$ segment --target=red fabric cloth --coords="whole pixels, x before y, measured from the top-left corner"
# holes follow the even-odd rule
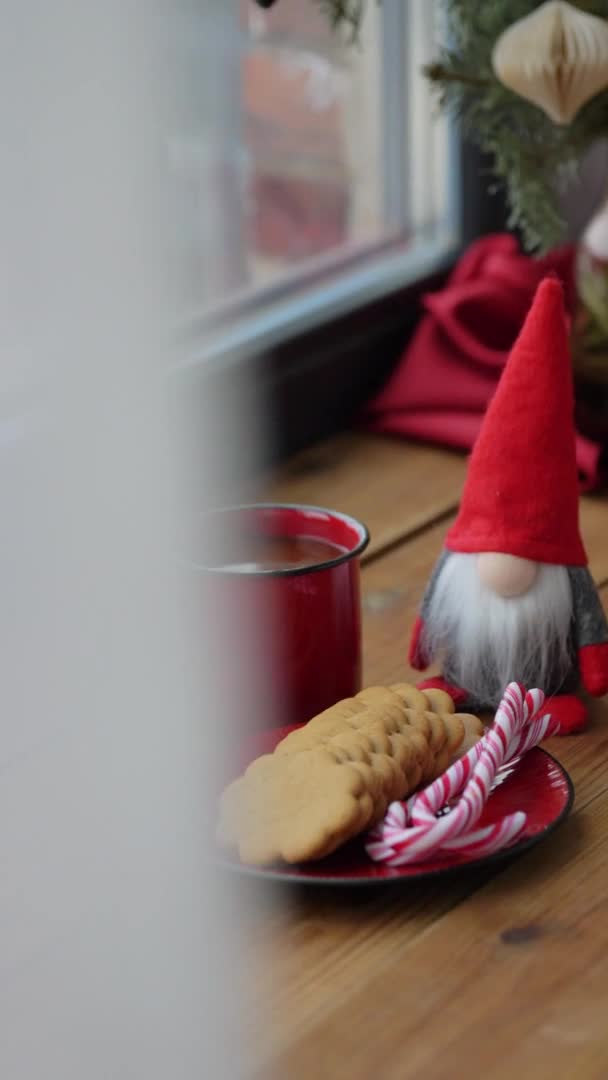
[[[480,430],[482,420],[512,346],[521,329],[536,288],[548,272],[555,271],[564,285],[567,309],[572,313],[575,301],[572,248],[561,248],[542,260],[520,254],[516,240],[508,234],[492,234],[474,243],[460,260],[443,290],[423,298],[424,314],[406,352],[386,385],[365,411],[364,424],[372,430],[415,438],[461,449],[471,449]],[[600,446],[579,435],[576,441],[577,461],[583,489],[598,484]]]
[[[500,552],[547,563],[571,566],[586,565],[587,559],[578,528],[578,485],[573,418],[574,402],[567,318],[564,307],[563,290],[558,278],[552,275],[540,283],[520,334],[515,343],[495,393],[489,405],[469,462],[467,477],[457,519],[446,536],[446,548],[458,552]]]

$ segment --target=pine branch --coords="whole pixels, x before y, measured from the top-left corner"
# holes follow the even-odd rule
[[[323,13],[328,19],[334,30],[345,28],[350,32],[351,40],[357,40],[366,5],[366,0],[316,0]]]
[[[432,82],[442,84],[449,82],[457,82],[467,86],[480,87],[488,88],[492,83],[487,79],[476,76],[469,73],[452,71],[445,67],[439,62],[433,62],[423,67],[423,74]]]
[[[492,65],[492,51],[497,38],[509,25],[537,9],[544,0],[447,0],[443,0],[445,33],[451,48],[441,50],[439,58],[424,69],[427,78],[438,90],[441,107],[453,113],[471,139],[491,156],[498,182],[504,184],[510,211],[509,225],[520,227],[528,250],[546,251],[561,239],[563,228],[559,207],[559,191],[569,183],[581,159],[594,143],[608,135],[608,90],[604,90],[584,106],[568,127],[555,125],[540,109],[503,86],[495,76]],[[357,40],[367,0],[314,0],[336,30],[347,29],[352,42]],[[576,0],[576,7],[608,20],[608,0]],[[275,0],[258,0],[267,6]]]
[[[564,229],[559,208],[559,193],[571,180],[581,159],[593,144],[608,134],[608,91],[603,91],[585,105],[568,126],[554,125],[542,110],[502,85],[492,69],[492,50],[499,35],[512,23],[537,8],[542,0],[463,0],[445,0],[446,32],[451,48],[442,50],[436,62],[427,66],[426,75],[439,91],[440,106],[455,115],[471,139],[490,155],[498,181],[504,185],[510,212],[509,224],[522,230],[525,245],[529,250],[546,251],[561,239]],[[608,19],[608,0],[587,0],[576,5],[592,14]]]

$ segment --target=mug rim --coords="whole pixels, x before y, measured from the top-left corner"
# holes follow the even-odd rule
[[[310,564],[303,566],[247,570],[234,570],[224,567],[212,567],[195,561],[191,564],[198,570],[205,573],[235,577],[291,577],[331,569],[361,555],[370,542],[370,532],[365,524],[350,514],[314,504],[281,502],[255,502],[230,504],[213,508],[208,511],[203,511],[199,516],[203,518],[226,513],[251,510],[290,510],[311,511],[324,514],[339,520],[352,527],[359,533],[359,539],[355,547],[332,558],[319,563]]]

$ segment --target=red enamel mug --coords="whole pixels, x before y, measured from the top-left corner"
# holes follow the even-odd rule
[[[222,508],[204,516],[209,549],[206,559],[196,567],[203,573],[209,612],[237,643],[241,656],[255,653],[256,675],[253,688],[256,722],[245,716],[240,717],[239,730],[302,723],[340,699],[357,693],[361,687],[360,557],[370,540],[367,528],[351,516],[326,508],[287,504],[256,504]]]

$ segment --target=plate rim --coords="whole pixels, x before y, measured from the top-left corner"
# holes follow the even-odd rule
[[[356,888],[415,884],[499,864],[523,854],[554,832],[570,814],[575,798],[575,789],[572,779],[563,764],[551,753],[541,746],[533,748],[549,759],[557,766],[566,782],[568,795],[565,805],[557,817],[540,832],[522,839],[506,849],[465,862],[407,875],[398,873],[390,876],[354,878],[327,876],[309,876],[301,869],[297,874],[287,869],[265,868],[226,859],[216,854],[212,860],[213,864],[223,870],[265,881],[302,886]]]

